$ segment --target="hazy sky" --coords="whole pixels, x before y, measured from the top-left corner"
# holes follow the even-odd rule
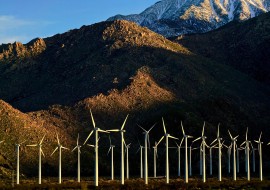
[[[15,41],[19,41],[23,43],[26,43],[32,39],[38,37],[47,37],[58,33],[62,33],[75,28],[79,28],[83,25],[88,25],[105,20],[109,17],[118,14],[123,14],[123,15],[142,12],[146,8],[158,1],[159,0],[10,0],[6,1],[2,1],[0,8],[0,44],[5,43],[10,43]]]

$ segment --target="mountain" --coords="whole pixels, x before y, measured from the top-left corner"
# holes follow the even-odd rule
[[[270,84],[270,21],[270,13],[266,13],[245,22],[234,22],[224,26],[219,29],[204,34],[188,35],[182,35],[171,39],[183,45],[193,52],[209,58],[223,64],[229,65],[242,72],[247,74],[257,80],[266,84]]]
[[[121,15],[117,15],[109,18],[108,21],[116,20],[118,19],[132,21],[142,26],[148,27],[151,30],[168,37],[176,36],[181,34],[202,33],[215,29],[233,20],[243,21],[269,11],[270,9],[270,0],[199,0],[161,0],[156,3],[139,14],[134,14],[125,16]]]
[[[170,133],[181,137],[180,122],[183,121],[187,132],[195,136],[199,134],[204,120],[207,122],[206,134],[212,141],[216,132],[216,126],[220,122],[222,126],[221,132],[226,140],[227,128],[237,135],[249,126],[249,132],[259,136],[259,131],[267,128],[270,121],[269,112],[270,101],[269,97],[270,91],[269,86],[230,66],[194,52],[183,45],[169,40],[162,36],[132,22],[116,20],[118,21],[103,22],[73,30],[44,39],[35,39],[27,44],[16,43],[0,45],[0,96],[3,106],[0,113],[0,139],[12,137],[8,142],[9,152],[4,155],[11,165],[15,163],[15,159],[11,151],[16,141],[26,138],[33,144],[46,132],[47,136],[45,155],[50,154],[54,148],[56,132],[60,134],[64,144],[71,149],[75,145],[77,134],[80,133],[80,143],[84,141],[91,130],[92,126],[89,110],[93,112],[97,126],[103,129],[119,128],[127,114],[130,114],[126,126],[125,142],[131,142],[135,147],[140,133],[137,123],[146,127],[158,123],[152,132],[151,142],[158,141],[162,133],[161,117],[164,117],[167,129]],[[21,155],[25,155],[22,168],[23,172],[29,175],[35,175],[37,160],[36,153],[28,147],[24,147]],[[100,168],[101,174],[108,174],[110,170],[107,160],[106,154],[108,150],[108,136],[102,135],[99,146],[100,154]],[[83,174],[90,176],[93,168],[89,161],[93,159],[93,151],[87,147],[83,147]],[[56,174],[57,168],[57,156],[43,159],[49,171],[48,175]],[[76,170],[76,153],[65,156],[63,163],[73,167],[67,167],[65,172],[71,172]],[[114,134],[111,139],[119,148],[119,134]],[[139,161],[132,151],[130,163],[135,163]],[[12,129],[9,133],[5,132],[8,127]],[[266,129],[264,136],[270,135]]]

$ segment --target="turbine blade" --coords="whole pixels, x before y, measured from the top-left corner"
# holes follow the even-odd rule
[[[148,130],[148,133],[155,127],[156,123]]]
[[[136,152],[136,155],[138,153],[141,148],[140,146]]]
[[[90,110],[91,118],[94,129],[95,127],[96,129],[95,124],[95,123],[93,115],[91,109]]]
[[[166,129],[163,117],[162,116],[162,120],[164,132],[166,135]]]
[[[183,142],[184,138],[182,138],[182,139],[179,146],[181,147],[181,146]]]
[[[117,129],[113,129],[109,130],[106,131],[110,132],[119,132],[121,130]]]
[[[107,155],[108,155],[111,149],[111,147],[110,147],[107,153]]]
[[[270,141],[269,143],[266,145],[270,145]]]
[[[185,136],[185,133],[184,128],[181,120],[181,124],[183,136]]]
[[[239,136],[238,134],[235,138],[234,136],[234,139],[238,138]]]
[[[178,145],[176,141],[174,141],[178,148],[179,147],[181,146],[179,145]]]
[[[169,135],[168,137],[173,139],[177,139],[177,140],[179,139],[173,136]]]
[[[202,133],[202,136],[204,136],[204,131],[205,125],[205,121],[204,121]]]
[[[127,115],[122,125],[121,130],[125,129],[124,128],[129,115]]]
[[[151,146],[150,145],[149,134],[147,134],[148,147],[150,149]]]
[[[85,145],[88,140],[92,134],[93,134],[94,130],[92,130],[85,141],[83,145]]]
[[[187,138],[195,138],[192,136],[188,135]]]
[[[259,142],[261,141],[262,132],[260,133]]]
[[[79,134],[78,132],[77,143],[77,147],[79,144]]]
[[[230,136],[231,139],[233,139],[233,138],[229,130],[228,131],[228,132]]]
[[[66,147],[64,147],[62,146],[61,148],[68,150],[70,149]]]
[[[143,131],[148,132],[146,130],[139,125],[138,125]]]
[[[259,141],[255,140],[254,141],[254,142],[259,143]]]
[[[159,143],[163,140],[164,136],[163,135],[156,145],[157,147]]]
[[[33,144],[31,145],[25,145],[29,147],[35,147],[39,145],[37,144]]]
[[[248,130],[248,126],[247,128],[246,133],[246,142],[247,140]]]
[[[42,149],[41,148],[41,153],[45,159],[45,155]]]
[[[42,144],[45,137],[45,135],[44,135],[40,142],[40,144]]]
[[[71,152],[72,152],[79,147],[77,146],[73,148]]]
[[[87,145],[87,146],[94,147],[96,146],[89,144],[87,144]]]
[[[240,146],[240,147],[247,142],[244,141]]]
[[[106,133],[110,133],[111,132],[107,132],[109,131],[99,129],[98,132]]]
[[[59,137],[58,138],[58,133],[56,133],[57,137],[57,141],[58,145],[60,144]]]
[[[219,122],[218,127],[217,138],[219,137],[219,130],[220,124]]]
[[[217,140],[216,138],[210,145],[214,144]]]
[[[52,153],[51,156],[58,150],[58,147],[56,147]]]
[[[192,141],[193,142],[195,142],[201,139],[201,137],[198,137],[198,138]]]

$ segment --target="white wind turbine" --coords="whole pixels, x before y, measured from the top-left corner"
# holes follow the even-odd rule
[[[254,148],[252,144],[253,143],[250,143],[252,148],[252,160],[253,168],[253,172],[255,172],[255,151],[258,150]]]
[[[222,139],[221,137],[220,139],[219,128],[220,124],[218,124],[217,138],[211,143],[211,145],[215,143],[217,140],[218,142],[218,150],[219,148],[218,152],[219,150],[218,158],[219,156],[218,163],[219,163],[218,166],[218,180],[221,181],[222,181],[222,151],[221,151],[223,143],[221,143]]]
[[[124,129],[128,116],[129,115],[127,115],[122,125],[121,129],[114,129],[108,130],[106,131],[113,132],[120,132],[121,134],[121,168],[120,172],[121,176],[121,183],[123,186],[124,182],[124,134],[125,130]]]
[[[156,165],[156,160],[158,156],[157,151],[157,142],[155,142],[155,146],[153,146],[154,152],[153,156],[154,154],[154,178],[156,178],[156,170],[157,172]]]
[[[111,180],[114,180],[114,149],[115,145],[112,145],[111,139],[109,135],[110,147],[107,154],[108,155],[111,150]]]
[[[205,147],[206,143],[205,142],[206,136],[204,136],[204,133],[205,123],[204,121],[202,132],[202,136],[197,138],[198,139],[193,140],[193,142],[198,141],[200,139],[202,139],[202,144],[201,142],[202,150],[202,176],[203,182],[206,182],[206,168],[205,153]]]
[[[77,166],[77,181],[80,182],[80,166],[81,168],[80,163],[80,157],[81,151],[80,150],[81,146],[79,144],[79,134],[78,132],[77,143],[76,145],[72,151],[72,152],[77,149],[78,150],[77,153],[77,163],[78,161]]]
[[[227,149],[228,161],[228,172],[230,175],[230,167],[231,169],[230,165],[231,166],[230,162],[231,152],[232,144],[228,146],[224,145]]]
[[[233,150],[233,179],[236,180],[236,145],[237,137],[240,135],[237,135],[237,136],[233,138],[229,130],[228,131],[228,132],[230,136],[232,142]]]
[[[180,143],[181,144],[177,144],[175,141],[176,146],[177,145],[178,159],[178,177],[182,176],[181,175],[181,147],[184,139],[183,137]]]
[[[187,140],[188,138],[192,138],[194,137],[185,134],[184,128],[181,120],[181,125],[182,129],[183,137],[185,140],[185,183],[188,183],[188,152],[187,148],[188,150],[187,144]]]
[[[250,155],[249,151],[250,153],[250,148],[249,146],[250,142],[247,137],[248,133],[248,129],[247,127],[246,134],[246,138],[244,142],[240,145],[240,147],[245,144],[246,144],[245,147],[245,166],[247,174],[247,180],[250,181],[250,160],[249,155]],[[239,159],[238,161],[238,170],[239,168]]]
[[[42,154],[45,158],[43,151],[42,150],[42,144],[45,137],[45,135],[44,135],[40,142],[39,143],[39,144],[26,145],[29,147],[38,147],[39,149],[39,167],[38,174],[39,178],[38,183],[41,184],[41,156]]]
[[[213,141],[209,147],[206,143],[206,145],[209,149],[209,162],[210,160],[209,167],[210,167],[209,170],[209,175],[212,176],[212,149],[214,148],[218,148],[217,145],[217,144],[212,145],[213,143]]]
[[[260,136],[257,142],[256,140],[255,142],[258,143],[258,148],[260,163],[260,180],[262,181],[263,180],[262,165],[262,146],[263,142],[261,141],[262,131],[260,135]],[[269,142],[268,145],[270,144]]]
[[[143,148],[144,148],[140,143],[138,139],[137,138],[139,146],[139,147],[137,151],[136,150],[136,155],[140,150],[140,178],[143,178]]]
[[[201,147],[193,148],[192,149],[193,142],[192,142],[189,148],[189,176],[192,176],[192,150],[195,150],[200,148]]]
[[[150,148],[149,132],[153,129],[153,126],[154,128],[156,124],[154,124],[148,131],[143,128],[142,127],[138,125],[144,132],[143,133],[145,137],[144,138],[145,151],[144,156],[144,173],[145,183],[147,186],[148,182],[148,154],[147,149]]]
[[[124,142],[126,150],[126,178],[129,179],[129,149],[131,144],[130,142],[127,146],[125,143],[125,140]]]
[[[84,146],[93,133],[94,131],[95,133],[95,147],[94,145],[95,151],[95,169],[94,182],[95,186],[98,186],[98,171],[99,173],[98,168],[98,140],[99,138],[98,133],[101,132],[106,133],[110,133],[104,130],[99,129],[101,128],[96,127],[93,115],[91,110],[90,108],[91,120],[92,118],[93,129],[88,136],[85,141],[84,144]]]
[[[15,145],[16,149],[17,161],[17,166],[16,171],[17,169],[17,176],[16,174],[17,179],[16,180],[16,184],[19,184],[19,179],[20,171],[19,173],[20,169],[20,165],[19,164],[20,158],[19,154],[20,148],[21,145],[27,141],[23,141],[23,142],[16,144]]]
[[[169,138],[178,139],[178,138],[172,136],[166,132],[166,129],[163,117],[162,116],[162,120],[164,132],[164,137],[163,135],[157,144],[159,144],[163,139],[165,136],[166,146],[166,183],[169,183],[169,157],[168,152],[169,146],[169,142],[168,140]]]
[[[57,141],[58,145],[57,146],[52,153],[51,156],[58,150],[59,150],[59,184],[63,183],[62,182],[61,166],[61,162],[62,164],[61,159],[62,159],[61,157],[62,149],[66,149],[69,150],[69,149],[61,145],[60,141],[59,140],[58,134],[56,134],[57,136]]]

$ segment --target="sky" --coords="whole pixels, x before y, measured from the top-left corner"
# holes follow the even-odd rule
[[[39,37],[43,38],[55,35],[56,34],[65,32],[71,29],[79,28],[83,25],[90,25],[94,23],[106,20],[108,18],[117,14],[123,14],[123,15],[140,13],[148,7],[149,7],[159,0],[9,0],[1,3],[0,10],[0,44],[5,43],[12,43],[16,41],[26,43],[35,38]]]

